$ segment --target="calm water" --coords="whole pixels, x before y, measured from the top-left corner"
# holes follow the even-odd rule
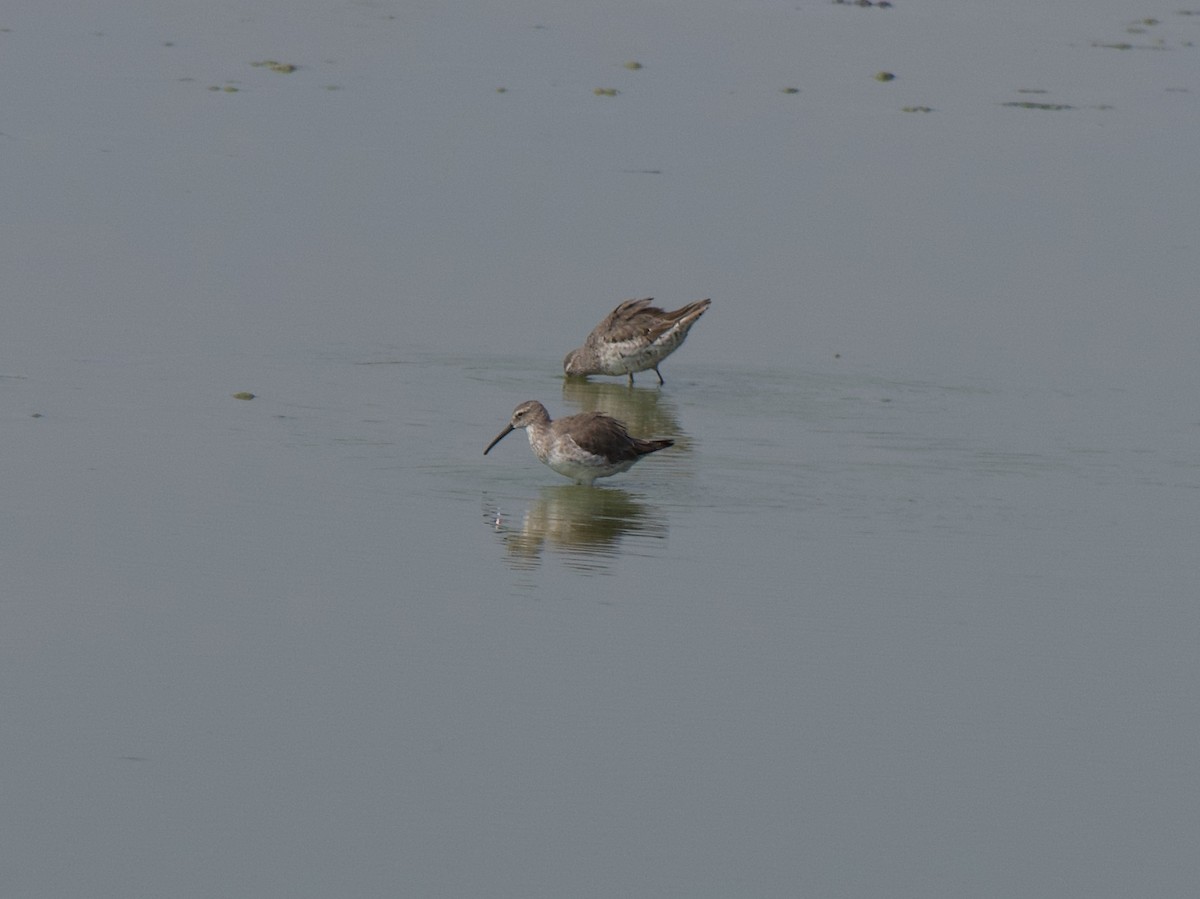
[[[0,340],[0,468],[7,491],[0,544],[0,894],[18,896],[1063,896],[1192,896],[1200,882],[1196,828],[1200,454],[1195,247],[1195,16],[1162,15],[1146,37],[1126,30],[1153,12],[1119,3],[1065,4],[1058,23],[1031,4],[961,10],[915,3],[890,11],[821,3],[776,9],[616,6],[598,17],[535,4],[328,7],[235,4],[201,23],[183,3],[131,21],[123,10],[13,11],[0,64],[20,91],[0,128],[6,297]],[[668,307],[712,295],[714,306],[655,380],[564,382],[560,360],[619,299],[653,293]],[[481,453],[525,399],[540,399],[555,416],[598,408],[676,446],[589,490],[538,464],[520,433]],[[1063,102],[1070,111],[1002,107],[1018,98]],[[249,63],[269,58],[301,65],[287,76]],[[1094,45],[1159,42],[1162,53]]]
[[[7,477],[43,472],[20,492],[6,542],[7,828],[8,882],[22,894],[98,882],[101,894],[208,893],[225,884],[247,892],[322,894],[351,881],[354,893],[557,894],[580,878],[601,894],[786,895],[797,885],[819,894],[1030,892],[1064,877],[1109,896],[1152,881],[1163,895],[1185,882],[1195,682],[1194,420],[1151,425],[1135,398],[1110,389],[1023,391],[825,370],[709,370],[682,351],[663,388],[568,384],[519,361],[487,366],[378,348],[371,360],[329,357],[296,361],[323,390],[240,402],[224,394],[186,410],[148,399],[152,422],[130,412],[120,371],[54,392],[29,379],[3,381],[7,402],[46,410],[43,418],[9,416]],[[539,395],[558,413],[601,407],[679,443],[602,488],[577,488],[535,461],[523,439],[481,455],[517,400]],[[70,846],[78,867],[52,867],[39,845]],[[1167,852],[1181,864],[1153,875],[1132,861]]]

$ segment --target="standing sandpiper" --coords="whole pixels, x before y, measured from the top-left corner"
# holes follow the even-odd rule
[[[692,326],[711,304],[710,298],[690,303],[674,311],[668,312],[650,305],[652,298],[625,301],[613,310],[586,338],[583,346],[570,352],[564,359],[564,370],[567,375],[584,376],[598,374],[618,376],[627,373],[631,387],[635,372],[653,369],[658,377],[661,386],[664,382],[657,366],[682,344]]]
[[[502,439],[515,429],[526,428],[531,448],[539,460],[557,472],[581,484],[591,485],[596,478],[611,476],[628,470],[643,456],[672,446],[674,441],[667,439],[646,440],[630,436],[622,422],[600,412],[584,412],[552,421],[546,409],[540,402],[531,400],[521,404],[515,409],[510,422],[484,450],[485,455]]]

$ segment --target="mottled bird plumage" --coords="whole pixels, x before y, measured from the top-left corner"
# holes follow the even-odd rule
[[[539,460],[557,472],[580,483],[591,484],[596,478],[609,476],[629,470],[641,457],[672,446],[674,441],[667,439],[643,439],[631,436],[622,422],[601,412],[585,412],[553,420],[541,402],[531,400],[523,403],[515,409],[509,423],[484,451],[485,455],[502,439],[514,430],[525,428],[533,452]]]
[[[711,304],[709,299],[694,302],[669,312],[651,305],[652,298],[622,301],[587,337],[583,345],[567,354],[563,362],[565,374],[574,376],[627,374],[631,385],[635,371],[653,370],[662,385],[663,379],[657,366],[682,344],[690,329]]]

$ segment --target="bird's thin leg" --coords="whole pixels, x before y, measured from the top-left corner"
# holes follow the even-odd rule
[[[663,378],[656,365],[653,369],[658,377],[659,382],[661,387],[665,383]]]

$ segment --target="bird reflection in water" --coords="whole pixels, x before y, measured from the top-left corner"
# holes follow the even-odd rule
[[[562,388],[562,399],[573,412],[599,411],[625,422],[632,434],[662,436],[676,440],[677,447],[687,445],[688,439],[680,427],[674,403],[657,388],[632,388],[621,382],[597,382],[565,377]]]
[[[506,517],[503,511],[484,495],[485,517],[504,542],[512,568],[523,570],[537,568],[545,549],[561,554],[565,564],[574,569],[590,572],[603,572],[618,555],[640,542],[663,540],[668,532],[663,514],[622,490],[610,487],[596,488],[577,485],[561,485],[541,489],[539,497],[525,512],[519,523]]]

